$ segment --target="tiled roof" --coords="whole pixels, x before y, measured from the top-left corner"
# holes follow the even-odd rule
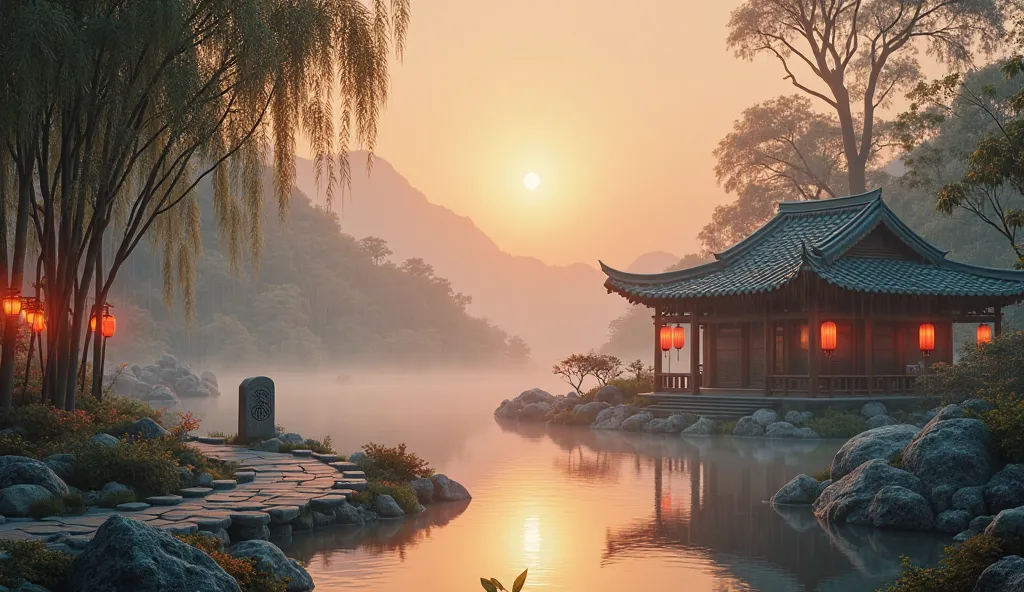
[[[804,269],[841,288],[860,292],[919,295],[984,296],[1024,296],[1024,271],[997,269],[968,265],[947,260],[944,253],[914,233],[883,203],[881,189],[861,195],[820,201],[780,203],[777,215],[752,235],[724,252],[715,255],[716,261],[689,269],[657,274],[634,274],[621,272],[600,263],[607,276],[606,287],[631,299],[697,298],[772,292],[790,282]],[[912,260],[842,256],[881,223],[916,255]]]

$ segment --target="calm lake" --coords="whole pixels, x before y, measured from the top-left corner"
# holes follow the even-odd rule
[[[272,374],[277,383],[277,422],[289,430],[317,438],[330,434],[339,452],[352,453],[368,440],[389,445],[404,442],[439,470],[464,484],[474,497],[469,503],[434,505],[418,517],[364,528],[338,527],[297,534],[289,541],[276,541],[288,555],[306,564],[319,590],[422,591],[480,590],[479,576],[497,577],[507,585],[526,567],[530,570],[526,590],[589,592],[674,589],[688,591],[868,591],[885,585],[899,572],[900,555],[908,555],[917,563],[935,563],[950,539],[856,528],[827,532],[807,509],[774,510],[766,500],[795,474],[814,472],[828,465],[841,442],[770,441],[725,437],[685,438],[495,422],[492,412],[500,401],[536,384],[558,393],[566,389],[534,380],[456,376],[399,380],[354,379],[344,383],[304,375]],[[232,431],[237,400],[230,389],[243,375],[221,376],[223,397],[193,406],[204,418],[204,430]]]

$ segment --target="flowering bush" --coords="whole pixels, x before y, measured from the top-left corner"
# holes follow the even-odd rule
[[[283,592],[287,591],[288,578],[280,578],[270,573],[261,571],[257,568],[258,562],[256,558],[239,558],[223,552],[221,543],[212,537],[201,534],[177,535],[180,540],[202,551],[208,555],[237,582],[242,592]]]
[[[419,478],[432,476],[434,472],[427,461],[419,457],[414,453],[407,452],[405,443],[400,444],[396,447],[389,447],[371,443],[363,446],[363,450],[370,462],[365,463],[364,469],[371,480],[384,481],[407,482]]]
[[[195,417],[192,411],[176,412],[177,421],[168,429],[170,433],[177,438],[182,439],[190,433],[199,429],[201,421]]]

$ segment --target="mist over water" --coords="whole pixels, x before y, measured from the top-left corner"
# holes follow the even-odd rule
[[[684,589],[688,591],[853,592],[878,589],[898,575],[900,555],[909,555],[918,565],[935,563],[949,538],[853,528],[826,531],[806,508],[773,509],[766,500],[795,474],[814,472],[828,465],[842,441],[778,441],[722,437],[698,439],[592,430],[585,428],[495,422],[491,412],[503,400],[534,384],[556,393],[568,390],[549,375],[426,372],[318,373],[280,371],[269,373],[277,384],[277,423],[308,438],[330,435],[340,453],[352,453],[368,441],[392,445],[403,442],[439,470],[464,484],[474,497],[469,503],[431,505],[421,516],[361,528],[335,527],[297,534],[289,541],[276,541],[288,555],[307,564],[319,590],[426,591],[475,590],[480,576],[497,577],[507,584],[524,568],[531,570],[526,590],[595,591]],[[237,398],[233,386],[252,371],[219,371],[223,396],[191,406],[203,419],[203,430],[235,432]]]

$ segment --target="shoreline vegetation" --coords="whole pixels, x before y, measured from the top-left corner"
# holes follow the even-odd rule
[[[313,581],[300,564],[287,558],[271,541],[298,531],[334,525],[353,526],[416,515],[433,503],[472,499],[462,484],[436,473],[429,463],[400,444],[394,447],[371,443],[351,455],[337,455],[328,436],[319,441],[283,431],[269,440],[221,445],[224,436],[193,437],[201,422],[189,412],[171,414],[134,399],[108,394],[102,402],[84,394],[74,412],[36,403],[0,411],[0,590],[73,591],[110,587],[143,590],[239,590],[243,592],[296,592],[312,589]],[[223,511],[192,510],[181,523],[164,520],[162,512],[186,513],[185,503],[217,494],[244,497],[245,482],[266,487],[285,498],[268,506],[224,499]],[[292,466],[316,471],[309,478],[330,480],[318,491],[297,482],[269,480],[255,461],[229,459],[233,456],[265,462],[265,468]],[[32,540],[10,539],[10,532],[21,538],[32,524],[47,525],[53,532]],[[157,565],[156,573],[147,573],[145,565]],[[131,550],[122,548],[125,539],[133,541]]]

